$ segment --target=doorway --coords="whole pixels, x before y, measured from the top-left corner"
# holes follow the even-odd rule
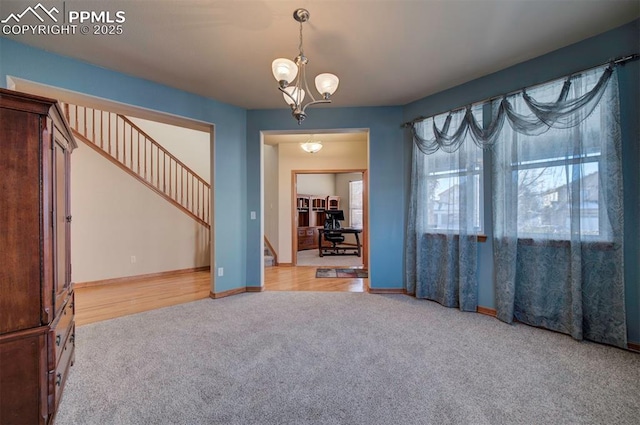
[[[301,266],[355,268],[367,268],[366,260],[366,236],[364,219],[366,206],[364,199],[365,187],[368,187],[367,169],[353,169],[351,170],[296,170],[292,171],[292,218],[292,265]],[[325,223],[336,212],[340,212],[339,227],[353,229],[355,233],[343,233],[344,240],[335,245],[327,242],[323,232]]]
[[[174,158],[177,158],[210,184],[213,180],[214,128],[212,124],[136,107],[15,78],[8,78],[8,84],[12,89],[57,99],[66,104],[80,106],[69,110],[84,131],[88,142],[100,140],[103,146],[98,146],[107,152],[110,137],[120,142],[113,142],[112,154],[119,147],[121,166],[116,165],[117,160],[107,160],[97,149],[79,141],[80,148],[72,155],[71,199],[74,218],[72,241],[73,280],[76,284],[76,298],[80,299],[79,289],[105,287],[114,283],[113,289],[123,287],[141,276],[150,279],[186,271],[198,275],[199,289],[205,298],[212,289],[214,277],[208,270],[214,256],[213,231],[188,215],[116,167],[127,167],[141,175],[148,168],[148,174],[163,182],[158,169],[168,171],[166,187],[169,194],[181,194],[185,205],[197,205],[204,221],[214,222],[212,198],[206,195],[204,186],[190,184],[188,189],[202,187],[202,190],[187,190],[188,174]],[[172,157],[164,162],[165,166],[151,167],[151,157],[162,158],[157,147],[146,147],[143,133],[172,151]],[[81,301],[77,303],[76,320],[82,323],[84,312],[93,307]],[[176,304],[188,301],[182,294],[174,293],[170,300],[166,300],[166,292],[150,291],[165,294],[165,300]],[[154,134],[181,140],[179,149]],[[155,231],[157,227],[168,229],[163,223],[171,223],[171,233]],[[121,303],[131,305],[131,297],[122,292]],[[118,310],[117,306],[111,301],[105,309]],[[191,152],[199,152],[191,156],[198,158],[196,164],[190,157]],[[149,309],[161,307],[151,301]],[[130,122],[126,128],[122,125],[124,121]]]
[[[262,131],[262,159],[261,201],[262,209],[261,234],[264,241],[274,247],[278,260],[278,270],[289,268],[288,276],[274,277],[283,280],[290,279],[298,282],[310,280],[310,285],[319,285],[319,280],[308,272],[303,276],[299,275],[303,268],[311,268],[298,264],[297,215],[295,211],[298,179],[298,175],[360,173],[362,184],[362,232],[360,240],[362,250],[360,267],[368,268],[368,155],[369,133],[367,129],[350,129],[346,130],[312,130],[312,132],[288,132]],[[321,140],[323,149],[314,153],[302,151],[301,144],[313,138]],[[273,267],[262,267],[262,283],[265,284],[265,271],[269,270],[269,279],[273,279],[274,273]],[[341,197],[341,207],[349,205],[348,187]],[[334,193],[326,193],[325,195],[337,195]],[[297,268],[297,276],[292,275]],[[300,288],[288,290],[306,290]]]

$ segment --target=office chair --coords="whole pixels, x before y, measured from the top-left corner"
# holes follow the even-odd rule
[[[324,226],[324,235],[325,241],[330,242],[332,245],[331,249],[337,252],[337,245],[345,241],[345,236],[340,232],[335,232],[331,230],[341,229],[339,220],[344,220],[344,215],[342,210],[333,210],[331,211],[326,211],[326,216]]]

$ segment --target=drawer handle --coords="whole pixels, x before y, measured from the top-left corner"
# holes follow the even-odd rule
[[[56,335],[56,346],[59,346],[61,341],[61,335]]]
[[[56,386],[60,387],[61,383],[62,378],[61,373],[57,373],[56,378]]]

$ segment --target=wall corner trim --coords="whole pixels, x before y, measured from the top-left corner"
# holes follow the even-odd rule
[[[247,286],[246,288],[246,292],[262,292],[265,290],[263,286]]]
[[[373,288],[369,287],[367,290],[368,293],[373,294],[400,294],[407,295],[406,290],[403,288]]]
[[[497,315],[496,309],[494,309],[486,307],[478,306],[477,309],[477,313],[490,316],[492,317],[496,317]]]
[[[209,297],[213,299],[217,299],[226,297],[236,295],[247,292],[251,293],[262,292],[264,291],[264,287],[260,286],[249,286],[247,287],[242,287],[220,292],[210,292]]]
[[[240,287],[242,288],[238,288],[220,292],[210,292],[209,297],[213,299],[217,299],[235,295],[247,292],[247,288],[245,287]]]

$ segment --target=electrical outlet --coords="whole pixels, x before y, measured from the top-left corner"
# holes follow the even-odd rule
[[[251,220],[255,220],[256,218],[256,211],[252,211],[251,210],[250,215]]]
[[[224,272],[223,267],[219,267],[217,271],[217,274],[219,277],[223,276]]]
[[[136,263],[137,259],[136,260],[136,256],[132,255],[130,258],[131,264],[132,264]]]

